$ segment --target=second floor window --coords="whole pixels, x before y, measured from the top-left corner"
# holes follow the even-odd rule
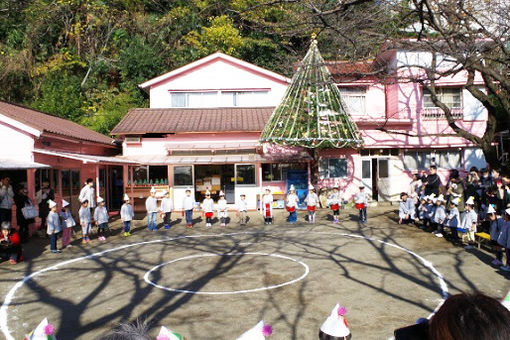
[[[266,105],[268,91],[215,91],[181,92],[171,92],[171,107],[176,108],[202,108],[225,107],[257,107]]]
[[[217,107],[217,92],[172,92],[171,95],[171,107],[179,108],[190,107],[198,108],[211,107]]]
[[[462,108],[462,88],[458,87],[436,87],[435,91],[436,91],[439,101],[440,101],[452,109],[458,109]],[[423,89],[423,107],[426,108],[437,108],[437,107],[432,100],[431,92],[427,89]]]
[[[365,107],[366,89],[365,87],[343,87],[339,88],[342,98],[347,105],[350,113],[356,115],[361,115],[366,113]]]

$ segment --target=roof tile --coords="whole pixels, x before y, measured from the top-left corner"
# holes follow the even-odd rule
[[[0,114],[4,115],[42,132],[47,132],[74,138],[77,139],[110,145],[115,141],[110,138],[71,121],[19,105],[0,101]]]
[[[207,132],[224,132],[261,131],[275,108],[271,107],[261,107],[237,108],[173,108],[161,109],[139,108],[131,109],[118,125],[112,130],[111,135],[117,135],[159,133]]]

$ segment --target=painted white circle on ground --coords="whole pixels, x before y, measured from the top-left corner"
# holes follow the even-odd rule
[[[212,295],[223,295],[240,294],[256,292],[278,288],[295,283],[305,278],[309,272],[309,268],[307,264],[303,262],[284,255],[255,252],[241,252],[237,253],[230,253],[218,254],[210,253],[186,256],[162,263],[152,268],[144,274],[144,278],[145,282],[155,287],[172,292],[191,294]],[[162,267],[176,262],[195,258],[204,257],[231,256],[242,256],[244,255],[269,256],[292,261],[301,265],[304,269],[304,273],[299,277],[289,281],[274,285],[244,290],[228,291],[199,291],[179,289],[165,286],[157,284],[149,279],[150,274],[154,271]]]
[[[8,309],[12,301],[17,290],[23,286],[28,281],[39,275],[49,271],[55,270],[70,264],[77,262],[94,258],[112,252],[137,246],[158,243],[167,242],[190,238],[189,239],[206,237],[213,238],[219,238],[231,236],[244,235],[269,234],[277,234],[282,232],[276,231],[255,231],[251,232],[247,231],[245,232],[240,232],[211,235],[212,234],[187,235],[175,237],[169,237],[155,240],[139,242],[120,246],[62,262],[42,269],[32,273],[19,281],[8,291],[0,308],[0,330],[5,336],[7,340],[15,340],[8,328]],[[448,295],[448,288],[442,274],[428,261],[419,255],[403,247],[371,237],[359,235],[334,232],[319,232],[303,230],[292,230],[285,233],[296,233],[317,234],[341,236],[355,238],[363,239],[380,243],[403,251],[415,257],[437,277],[441,291],[442,297],[438,305],[430,316],[440,307]]]

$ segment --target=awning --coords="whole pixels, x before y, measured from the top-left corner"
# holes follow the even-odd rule
[[[82,154],[54,151],[39,149],[34,149],[35,154],[36,153],[48,155],[70,159],[81,161],[85,164],[90,163],[119,165],[127,164],[132,165],[137,164],[138,162],[118,157],[120,156],[101,156]]]
[[[228,141],[222,141],[212,142],[208,141],[204,142],[198,141],[181,141],[173,143],[166,143],[166,149],[170,151],[176,150],[181,151],[198,151],[231,150],[238,150],[255,149],[259,145],[258,140],[246,140],[244,141],[236,141],[232,142]]]
[[[152,155],[123,156],[122,158],[128,160],[135,161],[139,164],[150,165],[162,165],[166,164],[171,165],[187,164],[191,165],[204,164],[221,164],[244,163],[251,163],[284,162],[299,162],[311,160],[310,156],[306,151],[297,155],[292,155],[292,157],[286,157],[285,155],[269,156],[257,154],[236,155],[216,155],[178,156]]]
[[[35,162],[19,160],[12,159],[8,159],[0,158],[0,170],[20,170],[33,169],[50,168],[50,166],[45,164]]]

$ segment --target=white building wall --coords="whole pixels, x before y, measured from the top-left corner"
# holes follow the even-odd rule
[[[29,162],[33,161],[34,140],[32,136],[13,127],[2,122],[0,122],[0,145],[3,145],[0,149],[0,158],[6,158]]]
[[[152,86],[150,90],[150,108],[171,108],[171,97],[170,90],[190,91],[207,90],[239,90],[262,89],[268,89],[269,91],[265,99],[260,101],[257,106],[274,106],[278,105],[288,85],[272,79],[265,75],[259,74],[253,72],[231,64],[219,59],[213,62],[193,71],[161,83]]]

